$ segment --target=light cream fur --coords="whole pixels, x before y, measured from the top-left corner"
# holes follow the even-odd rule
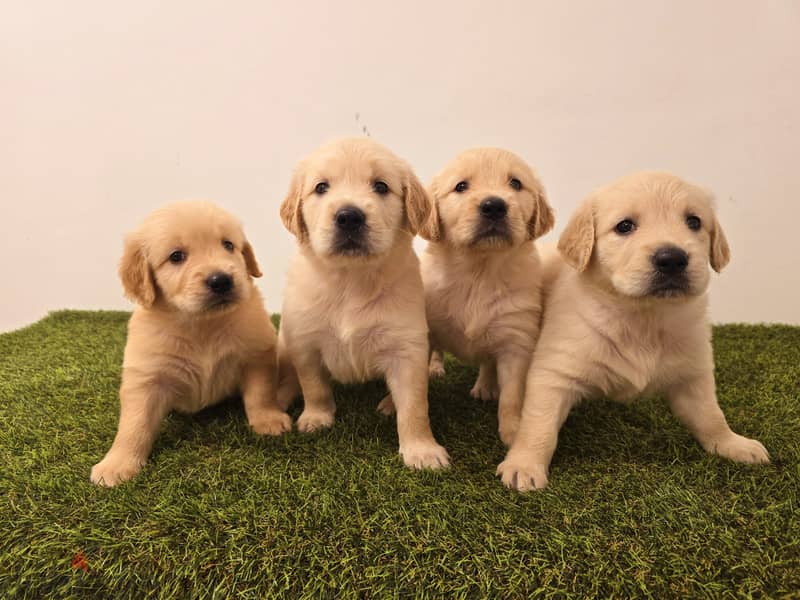
[[[675,416],[684,423],[705,450],[742,463],[766,463],[770,457],[761,443],[732,432],[716,400],[710,325],[707,320],[709,264],[719,272],[729,261],[728,246],[707,192],[666,173],[645,172],[627,176],[592,194],[574,214],[558,242],[561,256],[553,252],[545,258],[545,308],[541,335],[528,373],[521,425],[511,449],[497,470],[506,486],[522,491],[544,488],[548,482],[548,468],[557,443],[558,432],[573,405],[583,398],[605,396],[625,402],[643,394],[664,393]],[[686,290],[654,297],[652,254],[665,245],[679,246],[689,254]],[[626,236],[615,232],[615,226],[625,218],[635,221],[636,229]],[[703,226],[695,232],[686,225],[690,214],[700,218]]]
[[[420,233],[430,241],[421,260],[431,344],[435,351],[429,368],[434,375],[444,373],[439,350],[448,351],[460,359],[480,366],[479,376],[470,394],[475,398],[498,401],[499,436],[507,445],[512,442],[518,426],[524,391],[525,376],[538,335],[541,312],[540,284],[541,266],[534,240],[551,229],[554,219],[542,185],[530,167],[519,157],[505,150],[494,148],[474,148],[461,153],[434,178],[429,189],[435,203],[436,215]],[[481,216],[480,203],[488,198],[502,199],[507,205],[506,223],[508,238],[475,238],[487,221]],[[521,184],[521,189],[515,190],[509,182],[515,177]],[[465,182],[468,188],[462,192],[454,190],[459,182]]]
[[[119,271],[126,294],[138,304],[129,322],[120,393],[120,422],[112,447],[91,472],[92,482],[111,487],[135,476],[146,462],[162,420],[171,410],[194,413],[238,392],[242,394],[248,421],[256,433],[275,435],[291,429],[291,419],[276,403],[277,358],[276,335],[260,295],[251,278],[261,275],[253,250],[236,218],[209,202],[179,202],[155,210],[126,240]],[[205,282],[210,275],[221,272],[231,275],[234,283],[229,303],[217,305]],[[175,250],[185,252],[186,260],[176,265],[168,259]],[[233,243],[232,251],[223,246],[224,240]]]
[[[302,392],[305,407],[297,422],[298,430],[308,432],[332,426],[336,409],[330,386],[330,378],[343,382],[355,382],[384,377],[397,407],[399,450],[406,465],[416,468],[440,468],[450,464],[446,450],[435,441],[429,425],[427,392],[428,335],[419,262],[412,248],[412,237],[431,215],[431,200],[408,165],[382,146],[367,138],[351,138],[331,142],[315,151],[298,165],[280,212],[286,227],[297,237],[299,249],[290,266],[284,298],[279,339],[280,373],[279,401],[287,403]],[[369,252],[361,255],[344,255],[335,253],[335,212],[346,206],[356,207],[366,214],[366,240]],[[390,192],[382,197],[373,188],[378,180],[386,183]],[[318,183],[327,181],[329,188],[322,196],[314,190]]]

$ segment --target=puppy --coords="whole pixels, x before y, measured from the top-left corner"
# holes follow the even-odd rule
[[[155,210],[126,240],[119,271],[126,295],[138,304],[129,322],[120,393],[120,418],[118,430],[110,451],[91,471],[91,482],[111,487],[134,477],[146,462],[162,419],[172,410],[193,413],[241,391],[248,420],[255,433],[275,435],[291,429],[291,419],[276,403],[277,358],[276,335],[259,293],[251,278],[261,275],[253,250],[237,221],[225,211],[207,202],[180,202]]]
[[[505,485],[523,492],[548,485],[548,467],[556,447],[558,432],[572,407],[583,397],[606,396],[625,402],[643,394],[664,393],[675,416],[684,423],[705,450],[742,463],[767,463],[770,457],[762,444],[731,431],[716,399],[710,325],[707,320],[709,265],[718,273],[729,261],[729,247],[715,215],[710,195],[699,188],[669,174],[649,172],[627,176],[592,194],[574,214],[557,244],[562,257],[546,258],[546,297],[542,331],[526,381],[526,391],[520,429],[509,452],[497,470]]]
[[[462,360],[480,365],[479,377],[471,391],[473,397],[488,400],[498,399],[499,438],[508,445],[512,442],[518,427],[524,391],[525,376],[538,335],[541,312],[540,284],[541,266],[534,240],[552,229],[554,218],[542,185],[528,165],[509,151],[493,148],[475,148],[461,153],[434,178],[429,188],[435,203],[434,216],[418,233],[429,242],[421,260],[427,314],[432,348],[450,352]],[[440,354],[435,352],[431,361],[431,374],[444,373]]]
[[[385,148],[366,137],[339,140],[317,149],[298,166],[279,212],[286,227],[298,239],[299,251],[290,266],[284,299],[279,337],[281,380],[278,395],[280,402],[286,403],[302,392],[305,407],[297,422],[299,431],[310,432],[333,425],[335,408],[329,381],[330,377],[342,382],[355,382],[384,377],[397,408],[397,421],[400,452],[406,465],[415,468],[440,468],[449,465],[448,452],[434,440],[429,423],[427,393],[428,334],[419,262],[412,248],[412,236],[424,225],[432,210],[429,198],[409,166]]]

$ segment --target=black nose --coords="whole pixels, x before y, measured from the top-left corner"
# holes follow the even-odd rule
[[[667,246],[659,249],[652,255],[652,261],[657,270],[666,275],[673,275],[681,273],[686,269],[689,261],[689,257],[687,253],[680,248],[673,246]]]
[[[351,232],[357,230],[364,225],[366,218],[364,212],[357,208],[349,205],[338,210],[335,214],[334,219],[338,228],[345,231]]]
[[[233,280],[231,276],[225,273],[217,272],[208,277],[206,284],[209,289],[216,294],[224,294],[230,291],[233,287]]]
[[[479,209],[482,215],[486,218],[494,220],[498,220],[504,218],[507,213],[507,204],[502,198],[496,197],[489,197],[480,202]]]

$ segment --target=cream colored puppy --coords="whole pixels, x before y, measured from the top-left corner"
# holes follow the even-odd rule
[[[208,202],[179,202],[155,210],[126,240],[119,271],[126,294],[138,304],[129,322],[123,365],[118,430],[110,451],[91,471],[92,482],[109,487],[133,478],[145,464],[162,420],[171,410],[194,413],[240,391],[248,420],[255,433],[275,435],[291,429],[291,418],[276,404],[277,357],[276,336],[260,294],[251,278],[261,275],[254,253],[238,222],[227,212]]]
[[[538,335],[541,312],[541,266],[534,240],[552,229],[554,218],[542,185],[528,165],[510,151],[494,148],[475,148],[461,153],[434,178],[429,189],[435,202],[435,216],[418,233],[430,241],[421,259],[427,313],[432,348],[450,352],[460,359],[480,366],[479,377],[471,391],[471,396],[485,400],[498,400],[499,435],[504,443],[511,444],[518,428],[526,374]],[[438,352],[432,357],[431,374],[444,373]]]
[[[351,138],[324,145],[299,164],[280,212],[286,228],[298,238],[299,251],[291,263],[284,299],[279,336],[281,375],[279,402],[286,403],[302,392],[305,407],[297,422],[299,431],[309,432],[333,425],[335,408],[330,385],[330,377],[342,382],[355,382],[384,377],[396,405],[400,452],[407,466],[434,469],[449,465],[447,451],[434,440],[429,424],[427,393],[428,334],[419,262],[412,248],[412,238],[432,212],[430,200],[409,166],[379,144],[367,138]]]
[[[742,463],[767,463],[770,457],[761,443],[734,433],[729,427],[716,399],[710,325],[707,321],[709,265],[718,273],[729,261],[729,246],[716,218],[709,193],[666,173],[645,172],[627,176],[592,194],[574,214],[557,244],[562,257],[548,258],[545,308],[542,332],[528,373],[521,425],[516,440],[497,470],[505,485],[523,492],[548,485],[548,468],[557,443],[558,432],[570,410],[582,397],[605,396],[624,402],[643,394],[664,393],[675,416],[684,423],[705,450]]]

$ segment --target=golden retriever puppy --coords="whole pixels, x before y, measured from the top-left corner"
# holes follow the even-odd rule
[[[421,258],[421,264],[431,345],[436,350],[431,359],[431,375],[444,373],[439,350],[448,351],[460,359],[480,366],[479,378],[470,392],[473,397],[485,400],[498,400],[499,435],[504,443],[511,444],[518,427],[524,392],[525,377],[538,335],[541,314],[540,261],[534,240],[552,229],[554,218],[542,185],[530,167],[519,157],[505,150],[494,148],[475,148],[461,153],[434,178],[429,189],[435,203],[436,214],[418,233],[430,242]]]
[[[133,478],[145,464],[162,420],[172,410],[194,413],[240,391],[248,420],[255,433],[276,435],[291,429],[291,418],[276,404],[277,362],[276,335],[259,292],[251,279],[261,275],[253,250],[238,222],[229,213],[208,202],[179,202],[157,209],[126,239],[119,272],[127,296],[138,304],[129,320],[120,391],[120,417],[118,431],[108,454],[91,470],[91,481],[98,485],[112,486]]]
[[[382,146],[367,138],[347,138],[324,145],[299,164],[279,213],[287,229],[297,237],[299,251],[290,266],[284,298],[279,336],[280,382],[278,400],[285,405],[302,392],[305,407],[297,422],[298,429],[306,433],[333,425],[335,408],[329,380],[331,376],[341,382],[355,382],[384,377],[397,408],[399,449],[406,466],[437,469],[449,465],[448,452],[434,440],[429,424],[427,395],[428,375],[428,339],[422,282],[411,239],[432,213],[430,199],[409,166]]]
[[[642,394],[664,393],[674,414],[707,451],[743,463],[767,463],[770,457],[761,443],[734,433],[729,427],[716,399],[710,325],[707,320],[709,265],[718,273],[729,261],[729,246],[715,215],[711,198],[707,192],[668,173],[646,172],[625,177],[591,194],[571,218],[557,245],[562,257],[546,257],[546,297],[542,330],[527,377],[521,425],[515,441],[497,471],[506,486],[522,491],[546,487],[548,480],[548,467],[556,447],[558,433],[571,408],[581,399],[600,395],[627,402]]]

